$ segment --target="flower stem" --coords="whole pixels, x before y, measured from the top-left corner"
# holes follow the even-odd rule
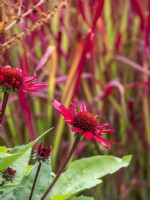
[[[32,187],[29,199],[30,200],[32,199],[33,194],[35,187],[38,176],[42,163],[40,161],[38,167],[38,168],[36,173],[34,181]]]
[[[100,156],[101,154],[102,156],[102,152],[101,152],[97,143],[94,139],[93,141],[92,141],[95,147],[95,148]]]
[[[4,95],[1,108],[0,109],[0,126],[1,126],[3,119],[6,108],[7,103],[9,95],[9,93],[5,92],[4,91]]]
[[[64,162],[58,171],[58,172],[52,183],[50,185],[42,197],[41,200],[44,200],[55,184],[61,174],[64,170],[67,164],[76,148],[80,140],[80,138],[78,135],[75,139],[71,149],[66,158]]]
[[[6,181],[2,181],[0,184],[0,186],[3,186],[4,185]]]

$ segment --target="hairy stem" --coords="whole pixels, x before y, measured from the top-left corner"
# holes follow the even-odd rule
[[[3,119],[6,108],[7,102],[8,102],[9,94],[10,93],[4,92],[4,95],[1,108],[0,109],[0,126],[2,123]]]
[[[38,176],[42,163],[40,161],[38,167],[38,168],[36,173],[34,181],[32,187],[29,199],[30,200],[32,199],[33,194],[35,187]]]
[[[41,200],[44,200],[53,187],[57,181],[59,177],[64,170],[67,164],[76,148],[80,140],[80,138],[78,135],[75,139],[71,149],[66,158],[64,162],[60,168],[56,176],[53,181],[48,188],[42,197]]]
[[[6,181],[2,181],[0,184],[0,186],[3,186],[4,185]]]

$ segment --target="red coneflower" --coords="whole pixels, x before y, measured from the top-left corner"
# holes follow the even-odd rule
[[[51,154],[51,150],[52,150],[50,143],[47,147],[46,144],[45,142],[40,144],[35,152],[34,157],[40,162],[44,162],[48,161],[49,158]]]
[[[0,172],[2,179],[3,177],[3,182],[1,184],[2,186],[5,182],[9,181],[13,181],[14,178],[16,174],[16,170],[13,169],[9,167],[7,168],[1,172]]]
[[[44,143],[40,142],[42,143],[40,144],[35,152],[34,157],[35,160],[36,158],[39,163],[36,173],[33,183],[31,190],[30,197],[29,195],[29,200],[33,199],[32,198],[35,187],[37,180],[41,167],[41,166],[43,162],[47,162],[49,165],[49,161],[48,160],[51,154],[51,151],[52,149],[50,144],[46,146],[46,145],[45,141]]]
[[[6,106],[8,99],[10,93],[15,93],[16,95],[19,91],[20,90],[24,90],[32,92],[37,92],[39,88],[40,89],[46,86],[48,84],[45,84],[29,83],[37,79],[37,76],[31,77],[26,77],[25,75],[20,68],[11,68],[11,67],[7,65],[8,66],[4,66],[0,67],[0,91],[3,92],[4,92],[4,96],[2,104],[0,111],[0,125],[1,125],[3,118]]]
[[[16,93],[20,90],[25,90],[33,92],[37,92],[38,89],[43,88],[44,85],[45,87],[45,84],[29,83],[30,82],[37,79],[37,76],[31,77],[26,77],[20,68],[11,68],[11,67],[7,65],[7,66],[0,67],[0,90],[4,92],[10,93],[12,92]]]
[[[71,103],[71,105],[69,109],[68,109],[56,100],[55,99],[52,103],[55,108],[64,116],[64,120],[73,127],[70,129],[74,132],[81,133],[84,137],[87,141],[88,140],[92,139],[96,141],[100,144],[102,145],[109,150],[110,150],[110,146],[107,144],[119,144],[103,138],[102,139],[103,133],[112,133],[115,131],[111,129],[105,129],[109,127],[109,124],[107,123],[100,125],[98,125],[98,117],[97,115],[95,116],[88,112],[86,107],[83,103],[80,107],[80,112],[77,112],[76,107],[74,103]]]

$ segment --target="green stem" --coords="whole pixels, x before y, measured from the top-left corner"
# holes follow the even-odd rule
[[[64,162],[60,168],[56,176],[53,181],[48,188],[42,197],[41,200],[44,200],[53,187],[57,181],[59,177],[64,170],[67,164],[76,148],[80,140],[80,138],[78,135],[75,139],[71,149],[66,158]]]
[[[94,140],[92,140],[93,143],[95,148],[100,156],[101,154],[102,156],[102,153],[99,148],[98,143]]]
[[[38,168],[36,173],[34,181],[32,187],[29,199],[30,200],[32,199],[33,194],[35,187],[38,176],[42,163],[40,161],[38,167]]]

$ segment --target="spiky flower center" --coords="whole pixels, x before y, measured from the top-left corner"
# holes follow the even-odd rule
[[[0,70],[0,84],[1,88],[5,91],[5,90],[9,92],[9,90],[17,91],[22,86],[23,82],[23,76],[22,71],[21,73],[18,69],[14,69],[10,67],[6,66],[5,67],[1,67]]]
[[[98,123],[97,118],[96,119],[93,115],[86,111],[81,111],[83,112],[80,112],[75,116],[74,121],[74,126],[78,128],[84,132],[90,132],[94,133],[96,131]]]

